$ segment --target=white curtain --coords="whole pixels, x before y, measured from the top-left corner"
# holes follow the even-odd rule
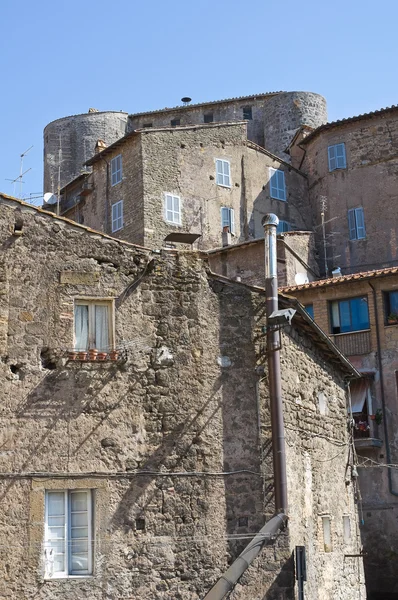
[[[95,305],[95,323],[95,347],[97,350],[106,352],[110,350],[109,343],[109,315],[108,306]]]
[[[75,350],[88,350],[88,305],[75,305]]]

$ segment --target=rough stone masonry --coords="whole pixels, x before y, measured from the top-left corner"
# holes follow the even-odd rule
[[[265,339],[265,299],[261,290],[210,275],[198,253],[166,251],[159,254],[100,234],[4,196],[0,203],[0,367],[1,371],[0,422],[0,599],[80,599],[200,600],[273,513],[273,482]],[[286,422],[290,516],[288,529],[261,552],[230,595],[233,600],[295,598],[293,549],[297,544],[307,547],[306,597],[311,600],[356,600],[364,597],[357,517],[348,459],[344,376],[350,375],[350,366],[329,348],[300,312],[282,338],[282,367]],[[90,491],[92,502],[90,555],[93,569],[87,576],[76,577],[70,572],[59,578],[50,576],[46,551],[46,497],[53,492]],[[70,360],[74,343],[74,309],[77,301],[109,305],[111,336],[119,353],[118,360]],[[330,539],[325,539],[325,522],[330,524]],[[348,518],[350,535],[343,527]]]

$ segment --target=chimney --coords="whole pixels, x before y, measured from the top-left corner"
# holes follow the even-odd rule
[[[338,267],[332,270],[332,277],[340,277],[342,276],[341,269],[342,268]]]
[[[231,234],[229,230],[229,226],[224,226],[222,232],[222,245],[223,247],[231,245]]]
[[[104,140],[98,139],[95,146],[95,154],[97,154],[106,148],[107,146]]]

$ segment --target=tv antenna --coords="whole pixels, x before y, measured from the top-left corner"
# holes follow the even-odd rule
[[[14,184],[14,189],[13,194],[15,197],[17,183],[19,182],[19,198],[22,199],[22,187],[24,182],[23,180],[23,176],[32,169],[30,168],[25,171],[23,171],[23,164],[24,158],[27,154],[33,147],[33,145],[25,151],[20,155],[20,173],[18,177],[12,180],[11,179],[7,179],[5,180],[12,182],[10,183]]]

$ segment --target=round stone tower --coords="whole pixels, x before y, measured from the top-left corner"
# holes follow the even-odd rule
[[[310,92],[283,92],[270,97],[264,104],[264,147],[271,152],[277,155],[285,160],[289,160],[289,156],[283,152],[289,144],[299,127],[305,125],[315,128],[327,122],[327,114],[326,101],[324,97],[318,94]]]
[[[99,138],[104,141],[106,145],[110,145],[125,134],[128,113],[112,111],[99,112],[95,109],[89,109],[88,113],[65,117],[51,122],[44,128],[44,192],[51,192],[56,193],[58,187],[59,165],[61,157],[60,182],[60,188],[80,174],[82,170],[87,169],[83,165],[94,153],[95,145]]]

